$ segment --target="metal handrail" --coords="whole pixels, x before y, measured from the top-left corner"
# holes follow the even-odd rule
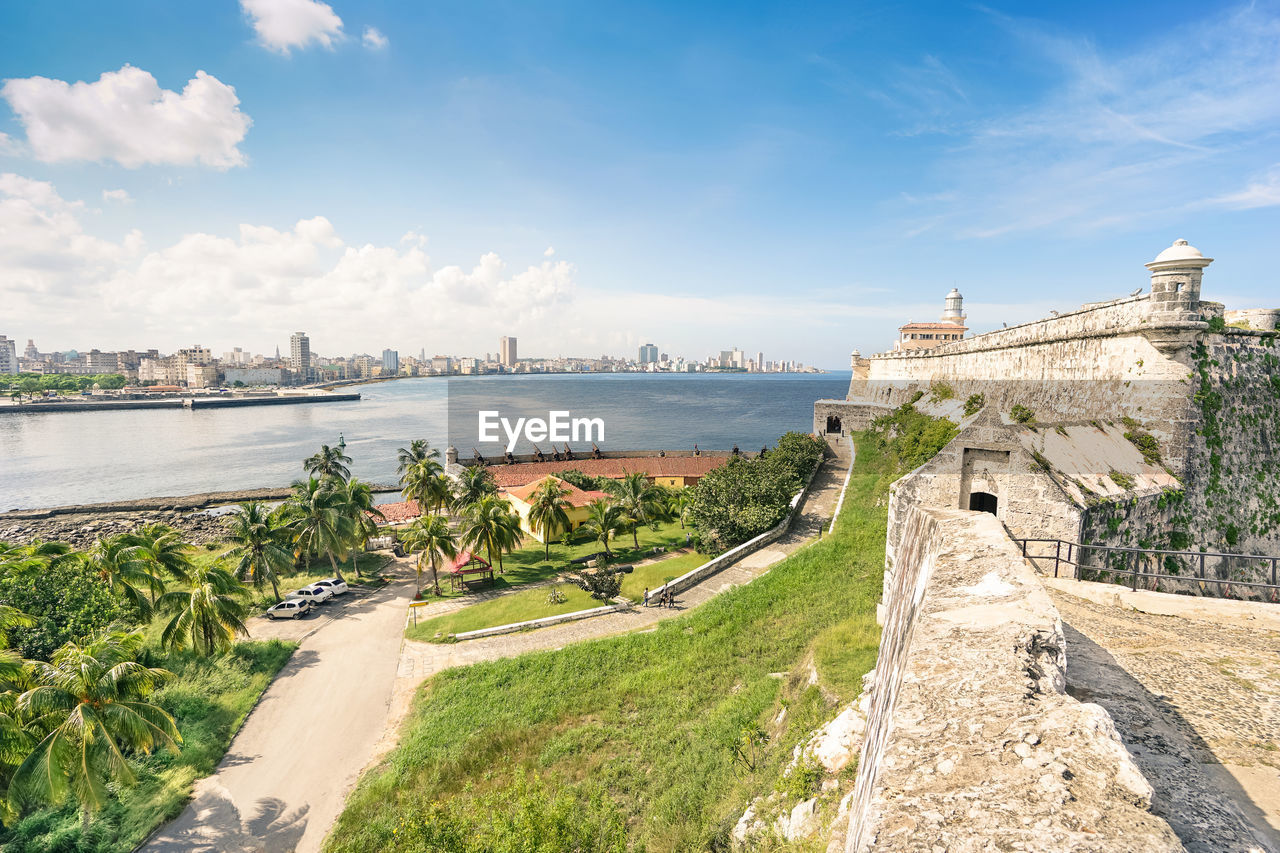
[[[1087,544],[1054,538],[1014,538],[1020,545],[1023,558],[1034,561],[1054,559],[1054,577],[1058,577],[1063,565],[1074,567],[1073,579],[1082,580],[1082,571],[1104,572],[1130,576],[1133,590],[1138,588],[1139,579],[1196,582],[1226,586],[1228,597],[1232,586],[1272,590],[1270,600],[1277,603],[1277,594],[1280,590],[1280,556],[1217,552],[1201,552],[1138,548]],[[1195,577],[1148,571],[1137,568],[1122,568],[1109,565],[1093,565],[1085,562],[1087,551],[1125,554],[1127,566],[1131,554],[1159,557],[1166,555],[1193,559],[1198,565]],[[1270,583],[1216,578],[1207,576],[1206,559],[1257,561],[1270,564]],[[1029,555],[1026,547],[1032,543],[1052,543],[1055,547],[1053,554]]]

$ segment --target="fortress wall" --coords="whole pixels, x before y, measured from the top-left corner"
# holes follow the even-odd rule
[[[1249,328],[1265,331],[1273,331],[1280,327],[1280,309],[1248,309],[1224,311],[1224,319],[1228,325],[1243,325]]]
[[[1066,652],[1061,623],[1048,595],[994,518],[984,513],[914,507],[906,516],[898,570],[886,599],[887,611],[858,776],[852,799],[846,853],[870,850],[1011,849],[1117,851],[1183,851],[1167,823],[1149,812],[1152,789],[1120,742],[1108,713],[1096,704],[1083,704],[1064,693]]]

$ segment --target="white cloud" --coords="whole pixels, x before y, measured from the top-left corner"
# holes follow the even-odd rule
[[[111,202],[127,203],[133,200],[127,191],[123,189],[114,189],[112,190],[102,190],[102,197],[104,201]]]
[[[199,70],[180,93],[160,88],[154,76],[144,70],[127,65],[116,71],[103,73],[96,82],[70,84],[61,80],[37,77],[6,80],[0,92],[24,126],[33,156],[44,162],[84,160],[116,162],[130,169],[147,164],[191,165],[198,163],[222,169],[243,165],[246,159],[237,146],[244,138],[252,120],[240,110],[234,88]]]
[[[343,22],[328,4],[314,0],[241,0],[241,8],[248,15],[261,43],[269,49],[287,55],[292,48],[304,48],[313,42],[330,49],[336,40],[342,39]]]
[[[19,145],[12,137],[5,133],[0,132],[0,156],[9,155],[15,155],[19,153]]]
[[[555,250],[553,246],[549,246],[543,253],[545,257],[551,257],[555,255]]]
[[[1263,179],[1251,182],[1243,189],[1237,192],[1219,196],[1210,201],[1234,209],[1250,209],[1280,205],[1280,163],[1270,169]]]
[[[367,26],[364,31],[362,41],[365,47],[374,50],[380,50],[388,47],[389,41],[385,35],[375,27]]]

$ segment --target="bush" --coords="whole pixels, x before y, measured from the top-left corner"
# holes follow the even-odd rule
[[[764,459],[770,464],[780,467],[794,475],[796,482],[796,491],[800,488],[823,458],[826,448],[824,440],[811,435],[795,432],[789,432],[780,437],[775,448],[768,452]]]
[[[576,487],[586,491],[604,491],[613,481],[605,477],[594,477],[586,474],[580,470],[571,468],[560,471],[554,475]]]
[[[1015,404],[1010,411],[1010,417],[1016,422],[1022,424],[1034,423],[1035,419],[1035,415],[1034,411],[1020,404]]]
[[[931,386],[930,393],[930,402],[937,403],[954,398],[955,392],[951,385],[944,382],[936,382]]]
[[[592,598],[606,603],[617,597],[621,593],[622,580],[620,572],[601,567],[595,570],[575,573],[568,575],[568,580],[582,590],[590,594]]]
[[[696,532],[700,550],[710,553],[719,553],[765,532],[780,522],[786,514],[792,496],[798,488],[798,476],[785,461],[773,462],[771,454],[763,459],[738,459],[712,470],[693,487],[688,521]]]
[[[969,396],[964,404],[963,415],[967,418],[979,412],[985,405],[985,395],[981,393],[976,393]]]
[[[35,621],[31,627],[16,628],[11,631],[11,646],[25,658],[47,660],[52,653],[68,641],[79,642],[117,620],[134,615],[126,611],[98,577],[75,558],[64,557],[32,570],[13,569],[0,576],[0,604],[11,606],[32,616]]]

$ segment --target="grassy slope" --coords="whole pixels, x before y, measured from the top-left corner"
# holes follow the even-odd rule
[[[140,783],[125,791],[94,820],[87,838],[80,838],[80,818],[74,806],[37,811],[0,836],[5,853],[35,853],[39,851],[93,851],[97,853],[128,853],[156,828],[179,813],[187,801],[194,781],[212,772],[255,703],[293,651],[295,644],[272,641],[240,643],[230,655],[206,661],[191,654],[155,655],[151,663],[170,669],[179,677],[156,695],[159,703],[174,715],[184,742],[177,756],[166,750],[131,761]]]
[[[598,809],[625,821],[628,847],[650,851],[700,850],[725,839],[738,813],[751,796],[771,791],[794,745],[832,712],[835,700],[851,700],[875,659],[879,635],[874,616],[882,575],[885,509],[877,504],[876,484],[886,464],[879,450],[870,442],[860,453],[836,533],[799,551],[755,582],[732,590],[649,633],[635,634],[446,671],[432,679],[420,694],[398,748],[358,785],[327,844],[327,851],[531,849],[497,841],[528,800],[521,792],[529,776],[549,788],[542,801],[596,795],[602,799]],[[746,726],[770,727],[784,701],[790,711],[752,772],[735,765],[731,746]],[[444,826],[464,824],[470,841],[441,841]],[[822,689],[805,687],[809,660],[816,664]]]

